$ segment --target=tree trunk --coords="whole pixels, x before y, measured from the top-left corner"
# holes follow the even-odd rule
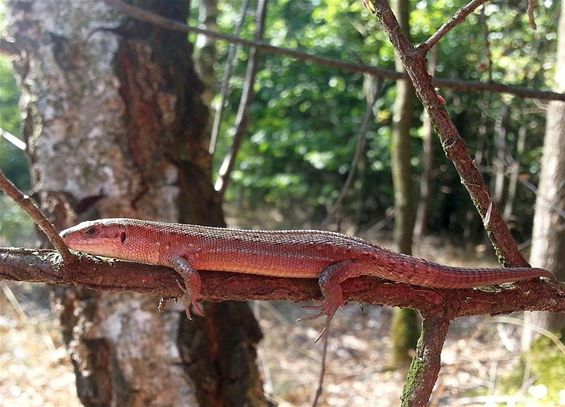
[[[410,131],[412,126],[415,92],[409,81],[400,81],[396,83],[397,91],[394,107],[392,143],[392,168],[395,204],[394,242],[398,251],[408,254],[412,253],[412,241],[414,226],[414,202],[411,167]],[[395,310],[391,332],[391,336],[393,344],[392,359],[393,366],[400,366],[409,363],[412,357],[411,353],[416,347],[419,331],[416,311],[409,309]],[[395,0],[394,5],[394,11],[404,32],[409,33],[409,23],[410,5],[408,0]],[[397,55],[395,63],[397,71],[404,71],[401,60]]]
[[[565,203],[565,142],[565,102],[554,101],[549,103],[547,111],[547,119],[540,173],[540,178],[536,202],[530,261],[533,266],[542,267],[554,272],[556,277],[560,281],[565,281],[565,218],[563,214]],[[532,338],[532,325],[560,332],[565,338],[565,314],[541,313],[526,313],[524,334],[522,342],[524,348],[528,348]],[[557,92],[565,92],[565,0],[561,0],[561,12],[558,30],[558,37],[556,69],[555,79]]]
[[[24,131],[31,159],[34,191],[43,209],[60,228],[89,218],[121,216],[218,225],[223,225],[222,211],[216,202],[210,179],[211,158],[206,147],[207,110],[201,101],[202,86],[193,69],[190,46],[184,34],[161,30],[122,15],[104,3],[67,0],[28,0],[10,2],[10,28],[24,57],[14,62],[23,87]],[[158,299],[150,296],[58,289],[62,310],[63,334],[71,352],[80,400],[87,406],[121,406],[266,405],[255,361],[257,344],[261,333],[247,305],[234,303],[206,306],[207,317],[186,321],[183,308],[177,304],[170,306],[162,314],[157,312]],[[139,0],[130,2],[168,17],[182,20],[187,14],[187,3],[182,0]]]
[[[507,129],[509,117],[509,108],[506,104],[502,104],[496,120],[494,128],[495,142],[495,156],[493,161],[494,179],[494,199],[496,207],[504,207],[505,193],[505,185],[507,145]]]

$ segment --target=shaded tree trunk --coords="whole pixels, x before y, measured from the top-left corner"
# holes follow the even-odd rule
[[[392,144],[392,167],[395,207],[394,242],[398,251],[408,254],[412,254],[412,242],[415,218],[413,201],[414,201],[411,164],[410,132],[413,120],[414,101],[416,97],[413,87],[409,81],[400,81],[396,83],[397,93],[394,106]],[[393,344],[392,357],[392,365],[400,366],[410,362],[412,358],[411,351],[416,348],[419,328],[416,311],[409,309],[395,310],[391,332],[391,336]],[[395,0],[393,4],[395,13],[403,31],[408,34],[410,30],[409,25],[410,5],[408,0]],[[397,55],[395,62],[397,71],[405,71],[400,59]]]
[[[541,166],[539,186],[537,194],[530,261],[533,266],[542,267],[554,272],[556,277],[560,281],[565,281],[565,218],[563,214],[565,210],[565,147],[565,102],[554,101],[549,103],[547,111],[547,120]],[[526,317],[523,341],[524,347],[528,347],[531,341],[532,333],[530,328],[532,324],[555,331],[559,331],[565,338],[565,315],[552,313],[529,313]],[[565,0],[561,0],[561,13],[558,30],[557,58],[555,79],[556,83],[556,91],[565,93]]]
[[[505,182],[507,145],[507,140],[509,113],[509,108],[506,104],[502,104],[496,120],[494,128],[495,142],[495,156],[493,160],[493,166],[494,174],[493,178],[494,186],[494,199],[496,207],[504,207],[505,195]]]
[[[28,0],[10,2],[12,35],[25,56],[14,63],[23,85],[25,115],[24,130],[32,163],[34,191],[43,209],[60,228],[84,219],[121,216],[216,225],[223,225],[222,210],[216,202],[210,179],[211,158],[207,151],[207,110],[201,100],[202,85],[192,66],[190,45],[183,34],[157,29],[147,24],[126,18],[102,2],[78,2],[70,0]],[[188,322],[181,306],[174,304],[161,313],[157,312],[158,298],[141,295],[59,289],[64,337],[71,351],[80,400],[87,406],[119,406],[266,405],[255,361],[257,343],[262,334],[246,304],[215,304],[206,307],[207,317]],[[187,14],[187,3],[182,0],[140,0],[131,2],[168,17],[182,20]]]

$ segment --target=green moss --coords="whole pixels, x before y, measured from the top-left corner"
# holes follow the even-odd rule
[[[499,393],[508,395],[517,394],[521,389],[525,374],[526,366],[529,366],[529,378],[534,382],[519,404],[525,406],[533,403],[537,406],[554,406],[564,402],[565,396],[565,355],[555,344],[552,340],[544,336],[535,341],[532,346],[530,351],[523,354],[520,366],[507,376],[501,379],[499,389]]]
[[[417,311],[409,309],[397,309],[394,314],[391,326],[392,352],[392,358],[391,362],[393,367],[406,367],[410,362],[414,353],[420,332],[419,325],[420,325],[419,318]]]

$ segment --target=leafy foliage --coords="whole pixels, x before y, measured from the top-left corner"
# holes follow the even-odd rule
[[[363,113],[366,106],[362,75],[343,72],[278,56],[264,55],[262,68],[258,75],[249,136],[240,152],[238,166],[227,198],[242,205],[276,207],[287,211],[299,207],[310,218],[321,220],[336,198],[349,170]],[[488,80],[488,51],[485,47],[485,29],[489,32],[493,79],[501,82],[539,88],[549,88],[555,43],[556,4],[548,3],[539,9],[537,32],[529,27],[523,4],[489,4],[485,12],[488,28],[483,26],[477,13],[446,36],[440,44],[437,72],[440,77],[473,80]],[[270,3],[266,39],[276,45],[305,49],[316,54],[351,61],[357,61],[389,69],[395,67],[393,50],[372,15],[363,10],[361,1],[336,1],[301,0]],[[510,114],[506,124],[508,156],[521,162],[520,172],[535,183],[543,135],[544,113],[532,102],[504,95],[473,93],[459,94],[444,90],[447,103],[470,150],[482,156],[481,167],[488,179],[493,175],[494,131],[498,115],[503,106],[509,106]],[[345,206],[349,219],[364,224],[379,221],[393,202],[389,147],[392,121],[392,104],[395,96],[394,83],[388,82],[386,91],[381,98],[375,121],[369,132],[363,163]],[[437,166],[430,222],[433,230],[449,230],[460,234],[462,228],[480,231],[480,222],[455,172],[439,147],[435,151]],[[435,31],[461,5],[450,0],[413,2],[412,35],[415,42],[421,42]],[[229,127],[239,100],[242,77],[232,79],[232,91],[216,157],[220,161],[230,144]],[[517,215],[531,217],[534,197],[526,188],[519,188],[515,209]],[[238,8],[222,2],[221,29],[229,33],[234,24]],[[416,128],[413,133],[413,150],[415,174],[420,172],[421,134]],[[526,130],[525,147],[520,155],[516,152],[518,133]],[[236,72],[241,75],[245,68],[247,51],[240,51]],[[220,48],[220,76],[226,48]],[[245,36],[252,37],[252,25],[247,25]],[[353,219],[359,207],[363,215]],[[528,234],[530,226],[526,225],[523,232]]]

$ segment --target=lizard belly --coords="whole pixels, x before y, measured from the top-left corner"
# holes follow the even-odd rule
[[[195,254],[190,257],[190,261],[193,267],[197,270],[211,270],[280,277],[303,278],[316,278],[331,264],[337,262],[325,256],[314,256],[302,253],[286,253],[282,254],[264,253],[258,251],[238,252],[224,252],[209,251]]]

